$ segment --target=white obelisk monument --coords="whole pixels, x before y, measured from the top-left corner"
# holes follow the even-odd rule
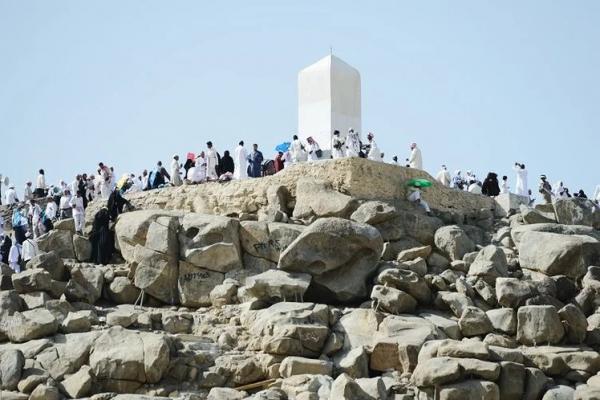
[[[331,54],[300,71],[298,75],[298,128],[299,136],[305,141],[307,137],[312,136],[324,151],[331,150],[331,140],[334,130],[340,130],[340,137],[345,138],[349,128],[361,132],[361,83],[359,71],[337,57]]]

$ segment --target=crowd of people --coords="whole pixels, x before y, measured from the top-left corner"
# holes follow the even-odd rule
[[[295,134],[291,141],[278,146],[273,160],[266,160],[256,144],[248,151],[243,140],[239,142],[232,155],[227,149],[222,156],[210,140],[206,144],[206,149],[196,153],[188,153],[184,163],[177,154],[172,157],[168,171],[160,160],[152,170],[145,169],[138,175],[131,173],[118,178],[113,168],[100,162],[94,174],[78,173],[70,184],[62,180],[56,185],[47,185],[44,169],[39,170],[35,185],[30,181],[26,181],[21,203],[13,184],[5,192],[5,204],[13,205],[12,225],[13,229],[12,238],[4,234],[4,222],[0,215],[0,259],[17,270],[17,264],[28,260],[38,252],[35,239],[52,229],[56,221],[72,217],[77,234],[83,234],[85,223],[85,210],[88,204],[98,198],[107,200],[107,207],[95,215],[90,238],[92,242],[94,259],[100,263],[107,263],[113,250],[109,224],[126,208],[132,208],[130,203],[124,198],[124,194],[186,184],[197,184],[213,181],[224,181],[254,178],[277,173],[289,165],[304,162],[311,162],[326,158],[360,157],[384,163],[384,153],[380,151],[373,133],[368,133],[366,142],[362,141],[360,133],[351,128],[344,139],[337,130],[333,132],[329,153],[325,153],[314,138],[308,137],[305,143]],[[482,182],[470,169],[463,175],[461,170],[456,170],[453,176],[443,164],[435,179],[446,187],[494,197],[511,191],[508,178],[505,174],[499,182],[496,172],[489,172]],[[552,188],[546,176],[541,175],[538,190],[545,203],[572,196],[588,198],[582,189],[572,195],[561,180]],[[516,162],[513,167],[516,176],[514,193],[527,197],[531,205],[534,201],[532,190],[528,188],[527,171],[524,163]],[[402,164],[394,155],[390,163],[423,170],[422,152],[416,143],[411,143],[409,155]],[[427,213],[431,212],[418,187],[411,187],[407,199],[424,208]],[[600,185],[591,199],[600,204]]]

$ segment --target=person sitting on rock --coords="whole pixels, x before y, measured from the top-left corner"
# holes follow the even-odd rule
[[[425,200],[422,199],[421,191],[418,187],[414,186],[410,186],[410,192],[408,196],[408,200],[413,203],[424,208],[428,216],[431,214],[431,210],[428,204]]]

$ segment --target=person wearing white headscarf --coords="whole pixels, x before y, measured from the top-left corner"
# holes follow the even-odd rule
[[[51,200],[47,202],[45,210],[45,215],[47,219],[54,220],[57,216],[57,207],[58,209],[56,202],[52,200]]]
[[[563,181],[559,181],[555,184],[554,188],[553,193],[555,199],[557,199],[568,198],[567,191],[566,191],[564,186]]]
[[[340,137],[340,132],[336,129],[333,134],[332,141],[332,159],[336,159],[344,157],[344,153],[343,148],[344,142]]]
[[[27,202],[28,201],[34,198],[33,197],[32,182],[27,180],[26,185],[24,190],[24,194],[23,201]]]
[[[202,150],[197,156],[195,160],[195,166],[191,168],[188,172],[188,179],[193,183],[199,183],[203,182],[206,178],[206,161],[205,154]]]
[[[8,189],[5,193],[5,203],[6,205],[10,205],[18,203],[18,200],[16,191],[14,187],[15,186],[11,184]]]
[[[26,238],[22,245],[22,259],[25,264],[34,257],[40,253],[38,245],[36,241],[32,239],[30,234],[26,232]]]
[[[85,214],[83,202],[83,198],[80,192],[76,192],[74,196],[70,199],[69,203],[72,209],[72,214],[74,221],[75,229],[76,233],[82,235],[85,223]]]
[[[382,154],[377,145],[374,139],[374,134],[370,132],[369,132],[367,136],[367,138],[369,142],[370,147],[368,155],[368,159],[376,161],[382,161]]]
[[[34,239],[35,239],[43,233],[43,227],[41,227],[41,220],[42,210],[40,206],[32,198],[29,203],[28,216],[30,219],[31,217],[33,235]]]
[[[356,132],[351,128],[350,128],[347,135],[345,145],[346,143],[346,157],[359,157],[360,151],[360,133]]]
[[[311,137],[307,137],[308,149],[308,161],[317,161],[319,158],[318,154],[320,151],[320,147],[318,143]]]
[[[513,168],[516,173],[516,184],[515,191],[517,195],[528,197],[529,195],[527,181],[527,171],[524,164],[520,163],[515,163]]]
[[[423,168],[422,157],[421,150],[418,148],[416,143],[412,143],[410,147],[411,151],[408,161],[410,168],[413,168],[422,170]]]
[[[234,151],[234,166],[233,179],[244,179],[248,178],[247,167],[247,162],[248,155],[247,151],[244,146],[244,141],[240,141],[238,145]]]
[[[179,162],[179,157],[178,155],[174,155],[171,164],[171,183],[175,186],[179,186],[183,184],[183,182],[180,173],[181,164]]]
[[[12,240],[12,244],[10,248],[9,253],[8,260],[10,268],[16,273],[21,273],[20,256],[21,258],[22,245],[18,243],[14,234],[13,235]]]
[[[445,186],[450,186],[451,182],[451,177],[449,172],[447,169],[446,165],[442,165],[440,170],[436,176],[436,180]]]

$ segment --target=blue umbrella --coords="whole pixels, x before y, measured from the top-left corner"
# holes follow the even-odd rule
[[[275,147],[275,150],[279,152],[284,152],[288,151],[289,148],[291,144],[290,142],[285,142],[280,144]]]

